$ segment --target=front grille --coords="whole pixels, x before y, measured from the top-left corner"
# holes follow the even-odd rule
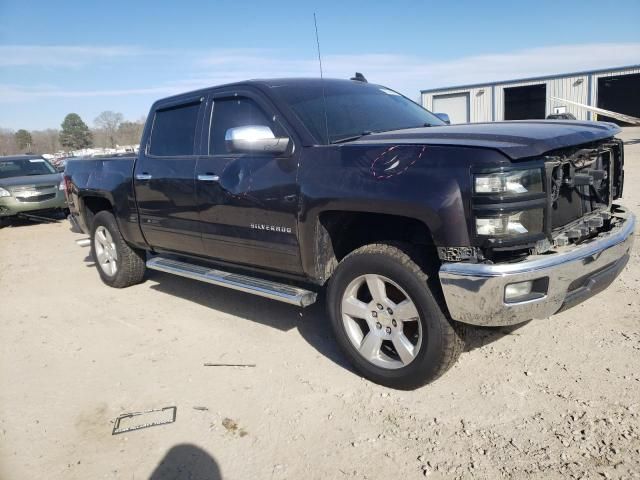
[[[17,196],[25,192],[41,192],[57,188],[57,185],[24,185],[22,186],[13,187],[9,189],[11,192]]]
[[[55,198],[56,194],[55,193],[51,193],[49,194],[45,194],[34,196],[22,197],[16,196],[16,199],[21,202],[26,203],[31,203],[40,202],[48,200]]]
[[[24,203],[33,203],[40,202],[52,199],[56,196],[57,185],[23,185],[10,188],[10,191],[17,201]]]

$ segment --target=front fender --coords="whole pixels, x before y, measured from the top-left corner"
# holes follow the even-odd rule
[[[436,246],[470,246],[469,224],[470,212],[471,165],[481,163],[498,165],[511,163],[504,156],[492,150],[458,147],[419,145],[382,146],[362,145],[306,148],[301,161],[299,181],[301,188],[301,207],[299,221],[299,236],[304,271],[309,274],[314,271],[317,252],[316,242],[318,219],[323,212],[334,211],[380,213],[405,217],[420,221],[427,227]]]

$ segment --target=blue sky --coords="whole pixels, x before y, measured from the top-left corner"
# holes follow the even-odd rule
[[[0,0],[0,128],[42,129],[59,126],[67,112],[78,112],[89,125],[102,110],[119,111],[132,121],[146,114],[153,100],[174,93],[235,80],[279,76],[316,76],[318,71],[312,12],[317,12],[325,76],[345,78],[360,70],[370,81],[385,84],[416,99],[420,89],[450,85],[636,64],[640,64],[640,1],[544,1],[366,2],[242,1],[170,2],[138,0],[98,2],[81,1]]]

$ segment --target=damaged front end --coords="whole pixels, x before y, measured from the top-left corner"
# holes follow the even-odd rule
[[[472,171],[471,215],[468,222],[473,245],[469,247],[439,248],[441,261],[466,261],[486,263],[518,262],[530,255],[550,252],[557,248],[580,243],[610,229],[615,222],[615,200],[621,197],[624,180],[624,157],[622,141],[615,139],[555,152],[543,158],[496,169],[479,168]]]
[[[461,250],[439,249],[441,261],[440,278],[443,291],[452,318],[469,324],[493,326],[515,324],[535,318],[545,318],[559,311],[576,305],[606,288],[620,273],[628,261],[635,227],[635,216],[613,202],[622,195],[624,179],[624,157],[622,141],[610,139],[605,141],[555,152],[545,157],[542,163],[528,162],[499,170],[474,172],[473,214],[470,227],[475,235],[476,246]]]
[[[613,201],[621,197],[624,183],[624,152],[621,140],[614,140],[570,151],[566,151],[547,157],[545,164],[548,179],[549,205],[547,213],[547,222],[549,226],[551,246],[564,246],[582,241],[611,228]]]

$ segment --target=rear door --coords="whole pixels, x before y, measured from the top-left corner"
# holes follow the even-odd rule
[[[204,154],[200,158],[196,169],[197,191],[203,247],[206,256],[229,262],[296,273],[301,271],[299,248],[297,237],[297,219],[299,192],[296,180],[299,150],[293,147],[295,141],[290,127],[286,126],[273,105],[258,92],[251,89],[237,89],[232,91],[217,91],[211,95],[206,116],[209,124],[203,126],[202,149]],[[227,129],[249,125],[268,126],[276,136],[286,136],[291,138],[288,153],[280,155],[269,153],[233,153],[228,151],[225,139]]]
[[[158,104],[153,114],[151,130],[147,135],[147,145],[143,146],[134,171],[134,183],[141,228],[147,242],[156,249],[195,254],[200,254],[202,250],[195,190],[196,147],[199,137],[202,112],[204,105],[202,96]]]

